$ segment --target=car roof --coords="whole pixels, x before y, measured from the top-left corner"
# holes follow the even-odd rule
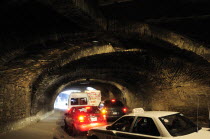
[[[130,113],[125,116],[137,116],[150,117],[153,118],[151,117],[157,118],[166,116],[176,114],[180,112],[165,111],[145,111],[142,113]]]

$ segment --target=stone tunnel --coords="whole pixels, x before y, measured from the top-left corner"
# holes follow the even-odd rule
[[[208,28],[210,10],[207,8],[210,3],[205,1],[200,2],[191,0],[184,2],[177,0],[171,3],[164,1],[158,3],[152,0],[144,0],[140,1],[134,0],[111,0],[107,1],[99,0],[35,0],[37,1],[23,0],[18,1],[12,0],[2,2],[0,9],[1,20],[0,27],[1,31],[0,44],[1,48],[0,65],[0,132],[3,132],[24,126],[40,119],[40,117],[46,115],[53,110],[53,104],[58,94],[63,90],[70,86],[82,86],[81,83],[88,80],[90,85],[101,90],[103,99],[116,98],[122,100],[130,109],[138,107],[142,107],[146,110],[154,110],[177,111],[181,112],[193,119],[199,118],[202,124],[209,123],[210,83],[210,57],[209,26]],[[187,9],[183,8],[188,3],[196,12],[191,12]],[[165,8],[156,8],[162,4],[167,7],[171,7],[175,4],[175,9]],[[175,13],[177,7],[180,9]]]

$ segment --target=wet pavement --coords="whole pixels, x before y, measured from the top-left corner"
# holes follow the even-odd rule
[[[70,136],[64,129],[64,123],[63,121],[64,111],[59,110],[55,110],[54,114],[53,114],[37,123],[33,124],[18,130],[13,131],[6,133],[0,135],[0,139],[86,139],[86,135],[82,135],[75,137]]]

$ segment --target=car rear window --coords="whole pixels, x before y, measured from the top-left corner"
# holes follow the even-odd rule
[[[87,98],[71,98],[71,105],[87,105]]]
[[[104,105],[107,107],[123,107],[124,106],[122,102],[120,101],[111,102],[110,99],[109,101],[105,101]]]
[[[100,113],[100,111],[97,106],[88,106],[84,107],[80,107],[76,108],[76,112],[79,113],[88,113],[95,114]]]

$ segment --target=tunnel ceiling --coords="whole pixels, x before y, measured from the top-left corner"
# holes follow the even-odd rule
[[[92,86],[113,94],[118,97],[126,100],[125,102],[132,107],[142,106],[150,110],[169,110],[186,111],[194,113],[197,106],[194,102],[196,101],[198,95],[204,100],[208,100],[210,87],[210,78],[209,21],[209,1],[188,0],[184,2],[180,0],[166,1],[168,0],[115,0],[105,1],[101,0],[98,2],[94,0],[88,1],[42,0],[9,0],[3,1],[0,5],[0,15],[1,19],[0,26],[0,44],[1,48],[0,53],[0,112],[6,111],[0,114],[1,124],[6,124],[9,119],[13,121],[35,115],[41,111],[47,111],[51,110],[56,96],[63,90],[69,87],[80,86],[82,82],[88,79]],[[203,114],[206,116],[207,110],[206,101],[203,101],[201,105]]]
[[[101,6],[102,11],[107,18],[112,19],[117,19],[123,22],[131,21],[136,22],[142,22],[157,26],[166,29],[172,30],[188,36],[193,39],[206,44],[209,48],[209,40],[207,36],[209,36],[209,30],[209,25],[210,21],[209,16],[210,11],[208,7],[210,5],[209,1],[205,0],[170,0],[172,1],[164,0],[127,0],[129,1],[119,2],[116,1],[107,5]]]
[[[13,48],[18,46],[22,48],[34,42],[40,41],[61,35],[70,33],[93,31],[99,30],[97,24],[86,14],[73,5],[71,1],[45,0],[44,1],[38,0],[33,1],[27,0],[22,0],[18,1],[12,0],[3,1],[1,5],[1,21],[0,25],[1,33],[1,41],[2,45],[6,45]],[[170,1],[164,0],[159,1],[155,0],[109,0],[107,1],[99,0],[99,9],[104,17],[110,20],[115,19],[125,23],[130,22],[141,22],[168,30],[185,35],[209,48],[208,36],[209,24],[209,15],[210,11],[209,8],[210,3],[206,0],[188,0],[184,1],[180,0],[174,0]],[[14,47],[13,43],[17,43]],[[102,4],[107,3],[109,4]]]

